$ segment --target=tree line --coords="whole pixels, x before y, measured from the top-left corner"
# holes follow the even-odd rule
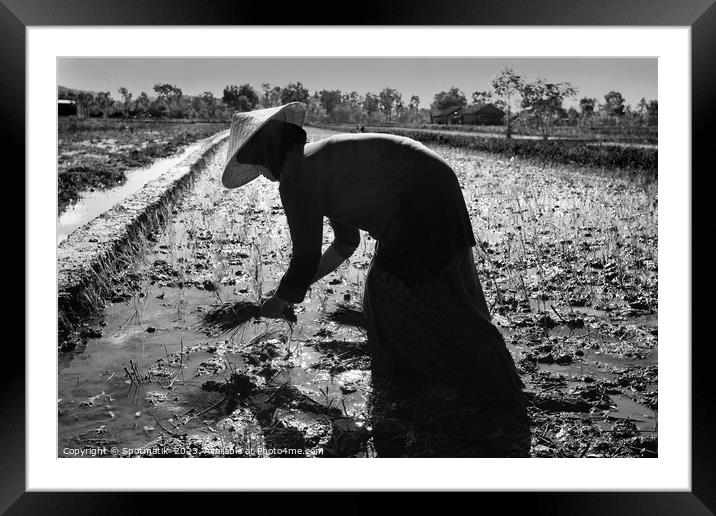
[[[658,120],[658,101],[643,98],[634,106],[628,105],[620,92],[612,91],[605,94],[603,102],[599,102],[597,98],[583,97],[579,100],[579,109],[573,106],[564,109],[565,100],[577,95],[578,89],[568,82],[554,82],[541,78],[530,81],[509,67],[505,67],[491,79],[491,90],[473,92],[471,99],[473,103],[490,103],[505,111],[505,133],[508,138],[516,129],[535,128],[546,138],[551,134],[555,125],[597,128],[613,126],[632,127],[656,127]],[[432,105],[437,111],[456,106],[465,107],[468,103],[465,94],[455,86],[448,90],[436,94]]]
[[[377,92],[360,93],[355,91],[346,92],[336,89],[310,92],[300,81],[281,86],[263,82],[259,91],[250,84],[227,85],[219,99],[209,90],[195,96],[187,95],[176,85],[161,83],[154,84],[152,98],[145,91],[136,97],[125,87],[118,88],[119,98],[114,99],[108,91],[92,92],[61,89],[59,97],[75,101],[89,116],[135,118],[166,118],[229,121],[234,112],[276,106],[295,101],[307,104],[307,118],[308,122],[346,124],[396,124],[419,125],[430,123],[430,114],[456,106],[463,107],[468,105],[467,97],[458,87],[453,87],[435,94],[429,106],[421,108],[421,100],[416,94],[405,100],[398,90],[388,86]],[[541,78],[529,81],[509,67],[505,67],[492,78],[489,90],[472,92],[471,103],[490,103],[505,111],[505,132],[508,137],[515,131],[528,127],[536,129],[546,138],[556,125],[581,126],[656,126],[658,117],[658,101],[642,98],[636,106],[627,105],[621,93],[614,91],[606,92],[603,103],[594,98],[582,97],[578,103],[578,107],[564,108],[565,99],[577,96],[578,89],[568,82],[554,82]]]
[[[234,109],[215,98],[212,92],[206,91],[197,96],[185,95],[181,89],[175,85],[164,83],[158,83],[153,86],[154,95],[150,97],[145,91],[136,97],[125,87],[118,88],[119,98],[115,99],[109,91],[92,92],[60,89],[59,98],[74,101],[84,113],[92,117],[115,118],[158,118],[191,119],[226,121],[230,120]]]
[[[340,90],[323,90],[311,92],[300,82],[293,82],[283,86],[264,83],[259,91],[249,84],[228,85],[224,88],[222,97],[216,98],[212,92],[206,91],[197,96],[185,95],[177,85],[159,83],[153,86],[154,96],[150,97],[145,91],[135,98],[125,86],[118,89],[119,98],[115,99],[109,91],[92,92],[61,89],[59,98],[75,101],[89,116],[98,117],[205,119],[210,120],[229,120],[234,111],[248,111],[259,108],[276,106],[295,101],[304,102],[308,107],[307,117],[310,121],[339,123],[384,122],[419,123],[429,120],[429,110],[420,108],[419,96],[413,96],[405,103],[397,89],[387,87],[376,93],[361,94],[355,91],[345,93]]]

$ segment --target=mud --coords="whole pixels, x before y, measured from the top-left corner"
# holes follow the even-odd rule
[[[58,131],[58,209],[60,215],[72,206],[87,192],[99,191],[125,184],[127,171],[148,166],[158,159],[170,156],[191,144],[228,128],[227,123],[165,123],[161,121],[103,120],[70,118],[59,120]]]
[[[58,247],[58,311],[60,338],[60,347],[66,349],[74,347],[73,341],[86,336],[80,327],[79,334],[76,328],[79,316],[90,312],[111,295],[109,283],[116,270],[135,257],[138,243],[142,242],[146,232],[159,225],[161,220],[167,216],[174,200],[190,183],[195,175],[216,150],[218,144],[229,135],[225,131],[202,141],[194,152],[174,167],[113,207],[69,235]]]
[[[202,316],[214,306],[235,301],[258,302],[274,289],[291,256],[287,227],[275,185],[260,178],[244,188],[228,191],[219,185],[223,143],[187,195],[181,199],[162,230],[149,231],[140,255],[111,278],[111,301],[97,318],[83,320],[85,339],[74,351],[59,354],[59,457],[65,448],[116,447],[118,456],[344,457],[435,456],[649,457],[657,455],[657,337],[656,191],[572,167],[539,167],[448,147],[434,146],[453,165],[463,187],[479,245],[474,251],[488,302],[526,385],[527,418],[519,418],[520,408],[507,405],[487,406],[455,390],[425,386],[405,393],[370,377],[370,357],[360,311],[362,289],[374,242],[363,233],[361,247],[347,264],[312,288],[305,303],[296,307],[296,323],[251,319],[237,331],[220,332],[201,327]],[[309,128],[309,138],[316,139],[330,133]],[[324,244],[332,239],[326,223]]]

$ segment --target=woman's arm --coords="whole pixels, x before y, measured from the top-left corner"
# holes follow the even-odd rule
[[[331,244],[322,255],[316,273],[311,282],[313,284],[334,271],[348,258],[344,256],[336,249],[335,244]]]
[[[333,219],[329,221],[334,233],[334,241],[326,250],[321,257],[316,273],[312,280],[312,284],[334,271],[355,252],[360,242],[360,237],[359,230],[354,227]]]
[[[298,303],[302,302],[316,272],[321,256],[322,239],[323,231],[322,187],[313,178],[302,176],[300,169],[296,166],[297,170],[292,170],[290,176],[283,170],[279,189],[282,202],[287,219],[292,243],[292,254],[289,266],[280,283],[276,292],[277,296],[286,301],[293,303]]]
[[[346,248],[334,242],[326,250],[322,255],[316,272],[310,284],[312,284],[336,270],[352,253],[352,251],[346,256]],[[282,318],[287,318],[287,310],[291,311],[290,307],[291,303],[280,296],[280,291],[287,292],[286,285],[263,304],[261,313],[263,317]]]

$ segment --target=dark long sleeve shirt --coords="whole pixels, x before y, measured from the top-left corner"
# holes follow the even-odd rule
[[[336,248],[347,257],[359,245],[360,237],[359,230],[364,230],[379,242],[376,260],[384,267],[407,282],[438,271],[460,252],[475,244],[471,223],[455,173],[443,158],[420,143],[408,138],[384,134],[365,133],[336,135],[305,146],[301,165],[281,173],[280,194],[289,225],[293,248],[289,267],[278,288],[276,295],[295,304],[303,300],[320,261],[323,235],[323,217],[328,217],[334,233]]]

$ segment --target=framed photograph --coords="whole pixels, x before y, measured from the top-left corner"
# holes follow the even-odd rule
[[[447,6],[424,2],[410,11],[385,6],[376,17],[360,13],[351,25],[317,24],[308,14],[272,16],[225,2],[107,6],[82,2],[2,1],[4,85],[8,100],[4,139],[10,149],[25,146],[26,238],[25,351],[16,351],[17,377],[7,383],[2,453],[10,474],[3,481],[2,509],[21,515],[61,505],[71,513],[132,506],[132,491],[418,491],[527,492],[527,505],[547,514],[557,503],[566,512],[709,514],[716,504],[712,491],[714,451],[708,349],[692,339],[691,264],[692,170],[705,164],[706,134],[713,114],[715,8],[710,1],[600,4],[586,2]]]

